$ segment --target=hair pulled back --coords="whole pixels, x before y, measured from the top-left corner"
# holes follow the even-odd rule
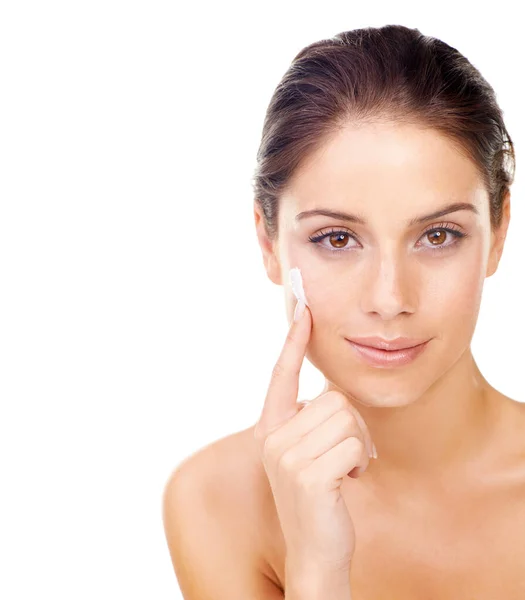
[[[294,173],[302,162],[319,148],[336,132],[350,123],[394,122],[412,124],[439,131],[475,164],[489,195],[491,224],[494,230],[501,222],[503,200],[514,180],[515,166],[514,145],[508,133],[493,89],[476,68],[456,49],[436,38],[424,35],[418,30],[399,25],[386,25],[379,28],[371,27],[342,32],[333,37],[310,44],[299,52],[277,86],[266,111],[253,182],[254,195],[263,212],[266,231],[271,240],[277,237],[279,200]]]

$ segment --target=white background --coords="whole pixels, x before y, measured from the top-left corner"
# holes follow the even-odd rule
[[[10,0],[0,7],[0,462],[0,597],[7,599],[181,598],[164,539],[161,514],[161,495],[168,476],[180,461],[206,444],[256,423],[269,377],[287,331],[283,291],[267,279],[255,234],[251,181],[265,110],[274,89],[296,53],[308,43],[353,28],[401,23],[442,39],[466,55],[496,89],[518,157],[516,182],[512,189],[512,219],[499,271],[486,281],[482,306],[472,348],[483,374],[498,390],[523,402],[523,280],[525,255],[521,233],[525,224],[521,156],[525,138],[522,68],[525,53],[517,3],[503,2],[485,9],[478,3],[439,2],[439,7],[413,3],[301,2],[189,3],[111,0],[30,2]],[[300,399],[319,394],[323,377],[306,361],[301,377]]]

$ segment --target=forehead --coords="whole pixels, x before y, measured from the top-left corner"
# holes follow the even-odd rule
[[[294,205],[300,204],[301,210],[329,204],[342,207],[350,203],[365,213],[375,206],[395,206],[398,211],[405,210],[407,215],[420,213],[421,209],[448,201],[469,200],[476,203],[482,202],[483,185],[474,163],[450,140],[436,130],[409,124],[389,123],[375,123],[362,125],[349,125],[337,132],[303,163],[293,176],[285,196],[290,196]]]

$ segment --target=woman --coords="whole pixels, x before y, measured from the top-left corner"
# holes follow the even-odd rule
[[[510,216],[510,189],[514,174],[514,150],[492,88],[466,58],[444,42],[398,24],[346,32],[308,46],[298,54],[275,91],[267,111],[255,178],[255,226],[269,279],[285,288],[290,331],[274,370],[258,424],[212,444],[181,464],[167,483],[164,498],[164,520],[172,561],[185,599],[343,599],[525,598],[525,405],[494,390],[479,370],[470,350],[485,278],[494,274],[502,254]],[[324,392],[309,403],[296,403],[299,372],[304,355],[327,377]],[[307,305],[296,301],[288,278],[294,267],[301,274]]]

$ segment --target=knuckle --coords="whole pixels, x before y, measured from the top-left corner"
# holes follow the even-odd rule
[[[342,410],[348,407],[348,402],[345,396],[337,391],[333,390],[329,392],[328,391],[327,396],[329,396],[332,407],[336,410]]]
[[[354,436],[350,436],[352,437],[347,438],[347,444],[349,447],[349,452],[358,457],[362,454],[365,447],[364,442],[359,438]]]
[[[338,412],[338,417],[344,429],[349,431],[354,430],[357,423],[356,417],[349,411],[343,409]]]
[[[297,485],[304,491],[307,492],[314,490],[319,484],[312,470],[306,468],[301,470],[297,473],[296,480]]]
[[[281,469],[289,474],[295,470],[297,463],[297,458],[292,450],[288,450],[283,453],[280,459],[279,464]]]
[[[280,361],[278,361],[274,364],[271,375],[272,380],[275,380],[281,378],[284,374],[284,368]]]
[[[286,337],[285,345],[294,345],[296,342],[296,336],[293,329],[290,329],[287,334]]]

